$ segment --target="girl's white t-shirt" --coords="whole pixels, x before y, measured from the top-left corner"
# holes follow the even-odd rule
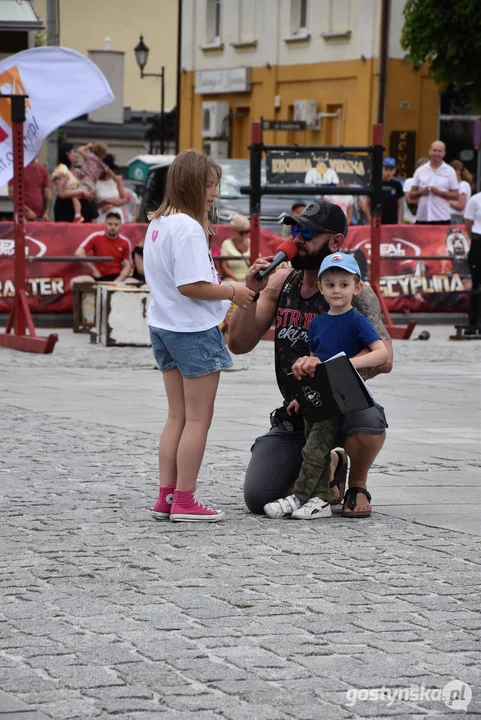
[[[208,246],[203,228],[198,222],[186,214],[179,213],[152,220],[147,231],[144,246],[144,273],[152,296],[147,317],[149,325],[176,332],[194,332],[210,329],[223,321],[230,306],[230,300],[208,301],[184,297],[178,290],[179,286],[202,281],[216,284],[220,283]]]

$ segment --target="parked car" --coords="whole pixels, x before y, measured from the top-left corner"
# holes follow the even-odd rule
[[[219,195],[218,215],[220,224],[228,224],[237,213],[249,217],[249,196],[241,193],[239,188],[250,185],[250,167],[249,160],[241,159],[227,159],[217,161],[222,169],[222,176]],[[272,231],[280,234],[283,215],[288,213],[294,200],[302,199],[301,195],[292,196],[280,195],[264,195],[261,201],[261,226]],[[139,216],[139,221],[143,222],[147,220],[146,213],[158,207],[163,196],[168,165],[164,164],[150,168],[142,200]],[[263,163],[261,171],[261,181],[264,185],[266,181],[265,163]]]

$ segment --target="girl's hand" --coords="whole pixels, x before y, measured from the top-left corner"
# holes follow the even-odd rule
[[[256,280],[255,277],[256,273],[260,270],[267,268],[270,264],[272,257],[268,258],[257,258],[253,265],[249,269],[246,275],[245,280],[246,285],[254,290],[254,292],[260,292],[268,285],[269,276],[268,276],[261,280]]]
[[[298,359],[293,365],[291,369],[293,374],[295,378],[299,380],[303,377],[307,375],[314,376],[317,365],[321,364],[321,361],[316,357],[305,356]]]
[[[287,413],[290,415],[299,414],[300,410],[300,405],[298,401],[294,399],[288,405],[286,409]]]
[[[255,295],[255,292],[243,285],[231,285],[235,292],[232,301],[234,304],[243,309],[246,309],[252,302]]]

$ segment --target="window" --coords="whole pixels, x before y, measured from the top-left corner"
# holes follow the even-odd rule
[[[306,35],[307,33],[308,0],[291,0],[291,31],[292,35]]]
[[[351,26],[351,0],[330,0],[329,7],[329,30],[325,33],[321,33],[321,35],[325,40],[334,39],[349,39],[352,33]]]
[[[307,28],[307,0],[300,0],[300,6],[299,10],[300,20],[299,26],[300,30],[306,30]]]
[[[242,0],[239,4],[239,40],[244,42],[253,41],[256,37],[256,25],[257,5],[256,0]]]
[[[207,0],[207,35],[206,39],[208,44],[220,44],[221,40],[222,5],[222,0]]]

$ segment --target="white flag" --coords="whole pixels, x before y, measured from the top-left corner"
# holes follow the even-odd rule
[[[0,94],[13,94],[28,95],[26,102],[26,119],[24,125],[24,155],[25,165],[32,161],[38,153],[43,142],[49,134],[68,121],[113,101],[115,97],[103,74],[95,64],[83,55],[71,49],[51,46],[31,49],[15,54],[0,62]],[[13,178],[13,149],[11,111],[11,100],[0,98],[0,187]]]

